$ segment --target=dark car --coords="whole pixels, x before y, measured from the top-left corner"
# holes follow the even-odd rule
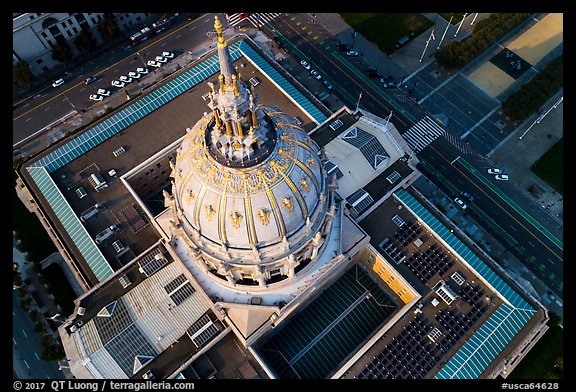
[[[87,77],[84,81],[86,85],[90,84],[95,81],[97,80],[97,78],[93,76],[89,76],[91,77]]]
[[[467,192],[463,191],[459,194],[466,199],[471,202],[475,200],[475,198]]]

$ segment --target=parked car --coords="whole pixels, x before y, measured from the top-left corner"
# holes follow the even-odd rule
[[[60,78],[61,79],[58,79],[52,83],[52,86],[55,88],[60,86],[64,84],[65,83],[64,79]]]
[[[155,61],[156,61],[160,63],[167,63],[168,61],[168,59],[162,56],[157,56],[155,57]]]
[[[97,94],[103,96],[107,97],[110,96],[111,92],[108,90],[102,89],[98,89],[97,92]]]
[[[318,80],[321,80],[322,78],[321,76],[316,70],[312,69],[310,70],[310,74]]]
[[[136,79],[140,79],[141,78],[141,74],[137,72],[130,71],[128,74],[128,77]]]
[[[149,72],[150,71],[146,68],[141,68],[141,67],[136,69],[136,72],[140,73],[142,75],[148,74]]]
[[[333,86],[326,80],[324,80],[323,83],[327,89],[328,88],[330,90],[334,89],[333,88]]]
[[[497,174],[496,176],[495,174],[495,179],[498,180],[503,181],[507,181],[509,180],[509,176],[506,174]]]
[[[461,196],[471,202],[475,200],[475,197],[469,194],[468,192],[462,191],[460,194]]]
[[[159,62],[154,60],[149,60],[147,63],[148,66],[150,66],[158,68],[162,66],[163,65]]]
[[[120,88],[123,88],[127,85],[123,82],[118,80],[113,80],[111,83],[112,86]]]
[[[488,174],[495,175],[499,174],[503,174],[503,170],[498,168],[490,168],[487,170]]]
[[[89,97],[90,100],[98,101],[102,101],[104,97],[100,95],[96,94],[91,94]]]
[[[164,51],[163,53],[162,51],[162,56],[169,59],[173,59],[174,57],[174,53],[166,51]]]
[[[355,57],[359,56],[359,53],[355,50],[350,50],[346,52],[346,55],[350,57]]]
[[[397,87],[396,82],[392,81],[386,82],[388,81],[384,81],[383,83],[383,87],[386,88],[392,88]]]
[[[467,206],[460,198],[456,197],[454,200],[457,206],[464,210],[468,207]]]
[[[133,79],[130,77],[122,75],[123,76],[120,76],[119,80],[126,83],[130,83],[133,82]]]
[[[90,84],[97,80],[97,78],[93,76],[92,76],[85,78],[85,80],[84,81],[86,85]]]
[[[300,64],[307,70],[310,70],[311,68],[310,64],[304,60],[301,60]]]

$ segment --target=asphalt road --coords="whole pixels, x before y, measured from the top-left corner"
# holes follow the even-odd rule
[[[38,334],[34,330],[34,324],[28,315],[21,308],[19,304],[20,298],[16,290],[13,292],[13,370],[19,379],[65,379],[64,375],[59,369],[59,364],[55,361],[45,361],[41,359],[42,348]]]
[[[47,83],[47,87],[28,99],[17,105],[13,111],[13,145],[15,146],[70,114],[81,113],[83,108],[89,108],[97,103],[89,99],[89,95],[94,93],[101,88],[111,91],[112,95],[125,94],[125,89],[120,89],[111,85],[112,80],[118,79],[121,75],[125,75],[151,60],[164,51],[170,51],[180,56],[189,50],[193,51],[211,39],[208,33],[213,30],[214,14],[206,14],[192,21],[186,21],[186,14],[182,14],[175,20],[172,28],[136,46],[127,43],[100,55],[95,59],[68,74],[61,75],[67,82],[56,88]],[[83,80],[89,76],[94,76],[98,79],[87,86]],[[146,67],[153,73],[154,67]],[[222,19],[224,14],[217,14]]]

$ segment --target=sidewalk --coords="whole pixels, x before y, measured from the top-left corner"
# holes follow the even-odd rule
[[[550,218],[548,224],[542,223],[563,242],[563,196],[554,190],[549,184],[544,181],[533,172],[532,167],[543,155],[563,137],[563,103],[559,103],[556,109],[552,109],[540,122],[529,129],[539,115],[533,115],[519,126],[510,135],[488,154],[487,159],[496,167],[505,167],[510,174],[511,179],[518,188],[546,212]],[[549,100],[543,107],[544,112],[548,111],[563,95],[563,89]]]

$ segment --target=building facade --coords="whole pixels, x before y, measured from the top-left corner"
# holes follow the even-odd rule
[[[57,41],[58,37],[62,36],[70,45],[74,54],[78,53],[72,42],[84,28],[91,31],[98,43],[103,42],[95,26],[104,19],[104,13],[23,13],[13,15],[13,65],[22,60],[29,64],[31,72],[36,76],[48,71],[61,63],[52,58],[52,47]],[[158,14],[148,13],[114,13],[120,31],[125,35],[137,30],[139,26],[153,19]]]

